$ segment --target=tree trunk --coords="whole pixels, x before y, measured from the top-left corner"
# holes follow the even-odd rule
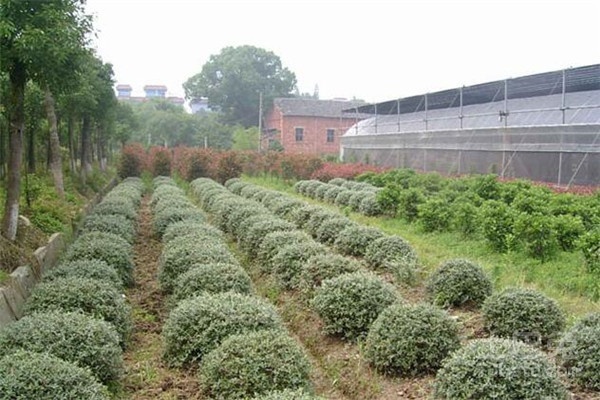
[[[5,154],[6,154],[5,149],[5,127],[3,121],[4,120],[0,120],[0,180],[4,179],[5,175],[5,165],[6,161]]]
[[[36,165],[35,142],[35,136],[36,132],[33,130],[29,131],[31,132],[27,132],[27,169],[28,173],[33,174],[36,172]]]
[[[8,174],[5,206],[2,224],[2,235],[9,240],[14,241],[17,233],[19,210],[20,184],[20,169],[22,160],[23,135],[25,122],[24,103],[24,98],[26,78],[26,71],[24,63],[16,62],[9,74],[10,88],[9,103],[10,121],[9,125],[8,162]]]
[[[92,171],[91,158],[91,131],[90,133],[91,124],[90,117],[86,115],[83,118],[81,134],[81,171],[82,177],[85,181],[86,176]]]
[[[58,132],[57,119],[55,109],[55,101],[49,88],[46,88],[45,95],[45,105],[48,123],[49,123],[49,153],[50,169],[52,173],[56,190],[60,198],[64,200],[64,188],[62,168],[62,160],[60,150],[60,142]]]
[[[76,169],[76,161],[75,150],[73,140],[74,122],[74,118],[69,114],[67,125],[68,140],[69,152],[69,160],[71,173],[75,173]]]

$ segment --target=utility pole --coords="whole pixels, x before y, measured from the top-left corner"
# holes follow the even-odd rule
[[[259,110],[258,131],[258,151],[260,154],[261,150],[262,129],[262,117],[263,109],[262,111],[263,106],[262,101],[263,103],[263,93],[259,91]]]

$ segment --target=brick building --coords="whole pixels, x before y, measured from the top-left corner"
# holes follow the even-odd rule
[[[364,105],[364,102],[341,100],[322,100],[307,98],[276,98],[273,107],[267,112],[263,132],[262,147],[266,148],[278,142],[286,152],[316,154],[338,154],[340,149],[340,138],[346,130],[357,122],[357,116],[350,114],[343,114],[342,110]]]

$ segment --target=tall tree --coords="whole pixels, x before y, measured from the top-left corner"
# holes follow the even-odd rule
[[[2,226],[2,234],[11,241],[16,238],[19,209],[20,181],[20,169],[22,161],[23,138],[25,117],[24,110],[24,100],[25,86],[28,79],[32,79],[40,83],[44,76],[44,71],[54,69],[55,64],[61,64],[71,48],[66,52],[62,38],[69,37],[75,32],[84,36],[91,27],[89,18],[84,15],[83,8],[84,0],[0,0],[0,68],[8,74],[10,95],[8,109],[10,117],[9,138],[7,193]]]
[[[269,107],[275,97],[290,97],[296,86],[296,79],[295,74],[283,66],[279,57],[272,52],[252,46],[247,45],[236,47],[225,47],[219,54],[211,56],[208,62],[204,64],[201,72],[188,79],[184,85],[187,99],[208,98],[210,108],[223,113],[226,122],[232,124],[239,124],[247,127],[257,125],[259,112],[259,94],[262,93],[264,104]]]

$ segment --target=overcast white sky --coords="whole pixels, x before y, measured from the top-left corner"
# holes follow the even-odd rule
[[[284,65],[296,74],[300,91],[311,92],[318,83],[321,99],[355,97],[374,102],[493,80],[600,62],[600,0],[594,0],[513,0],[434,1],[382,0],[301,0],[258,1],[208,0],[88,0],[87,10],[95,16],[95,26],[98,31],[96,46],[101,57],[114,65],[116,81],[133,85],[135,95],[142,95],[144,84],[166,84],[170,95],[184,96],[182,83],[199,71],[212,54],[217,54],[223,47],[249,44],[272,51],[280,57]]]

